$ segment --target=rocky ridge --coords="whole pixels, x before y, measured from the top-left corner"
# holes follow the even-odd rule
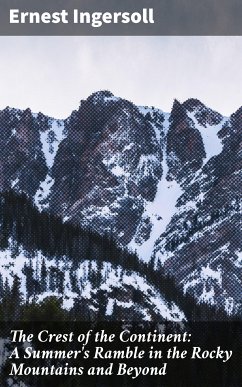
[[[141,260],[154,260],[157,269],[161,263],[166,272],[175,276],[178,285],[195,297],[198,302],[204,301],[224,308],[228,314],[241,313],[242,268],[240,237],[240,205],[239,198],[241,182],[241,135],[242,115],[241,108],[228,119],[193,98],[182,103],[175,101],[170,115],[155,108],[139,107],[130,102],[114,96],[108,91],[96,92],[81,103],[80,107],[65,120],[55,120],[40,114],[32,114],[30,110],[23,111],[7,108],[0,112],[1,146],[3,150],[0,156],[0,189],[4,191],[12,189],[18,192],[25,192],[39,208],[61,216],[64,221],[89,227],[102,234],[112,234],[120,245],[127,246],[138,253]]]

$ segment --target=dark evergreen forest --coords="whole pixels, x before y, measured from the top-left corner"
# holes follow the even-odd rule
[[[109,262],[116,267],[120,267],[125,271],[138,273],[161,294],[169,302],[175,302],[185,314],[189,321],[205,320],[230,320],[225,312],[213,306],[204,303],[197,304],[190,294],[184,295],[182,289],[177,285],[172,277],[166,275],[161,265],[156,266],[152,260],[148,263],[143,262],[133,253],[118,246],[111,235],[102,236],[92,231],[70,223],[65,223],[59,218],[47,212],[39,212],[25,194],[19,195],[10,191],[1,194],[0,199],[0,250],[9,249],[9,237],[14,241],[13,248],[17,250],[20,246],[29,253],[29,260],[31,260],[37,250],[41,251],[44,256],[48,258],[66,256],[71,261],[74,269],[82,260],[97,261],[98,269],[96,274],[91,271],[92,281],[102,281],[99,275],[103,262]],[[0,319],[5,320],[49,320],[53,319],[62,320],[85,320],[78,308],[74,308],[70,311],[63,310],[59,301],[52,296],[37,304],[33,296],[31,303],[24,301],[20,291],[20,280],[16,274],[11,288],[7,282],[0,281],[1,300],[0,309]],[[32,269],[30,265],[25,267],[27,294],[32,295],[45,291],[46,267],[42,262],[40,283],[35,282]],[[59,291],[63,291],[63,272],[53,273],[53,279],[56,275]],[[78,285],[74,276],[71,284],[78,294]],[[104,315],[99,318],[105,319]]]

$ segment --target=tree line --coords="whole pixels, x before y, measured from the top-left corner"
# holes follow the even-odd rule
[[[75,277],[74,271],[83,260],[91,261],[95,260],[99,266],[95,274],[93,270],[89,272],[92,281],[99,287],[103,279],[100,275],[103,262],[109,262],[115,267],[120,267],[129,273],[134,272],[140,275],[151,285],[155,287],[168,303],[175,302],[185,314],[190,321],[203,320],[228,320],[229,318],[224,311],[206,303],[197,303],[191,295],[183,293],[182,287],[178,286],[173,277],[166,275],[162,266],[155,264],[153,259],[147,263],[141,261],[136,254],[117,245],[112,235],[105,235],[101,236],[95,232],[70,223],[63,223],[62,219],[47,212],[39,212],[25,194],[18,195],[12,191],[0,194],[0,251],[9,248],[10,240],[12,240],[12,254],[17,254],[20,246],[28,253],[30,261],[29,265],[25,265],[24,270],[26,277],[26,289],[28,295],[40,294],[45,291],[47,272],[46,263],[42,261],[39,271],[39,281],[35,281],[34,269],[31,265],[31,259],[36,256],[36,251],[41,251],[46,259],[66,257],[71,262],[73,275],[70,277],[72,289],[78,293],[80,285]],[[0,280],[0,289],[2,294],[0,310],[4,311],[8,310],[8,319],[22,318],[26,311],[33,317],[34,313],[29,312],[30,305],[21,297],[19,277],[15,276],[12,287]],[[60,293],[63,292],[63,271],[55,269],[49,275],[53,289],[57,286]],[[64,314],[66,319],[81,317],[62,310],[57,301],[52,299],[42,303],[42,316],[44,308],[49,308],[49,302],[59,309],[59,314]],[[39,304],[31,307],[40,311]],[[13,309],[17,299],[18,308]]]

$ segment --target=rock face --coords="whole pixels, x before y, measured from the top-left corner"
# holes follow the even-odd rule
[[[81,103],[79,110],[73,113],[66,121],[68,136],[59,147],[52,170],[52,176],[55,181],[50,197],[50,209],[68,220],[90,226],[99,232],[111,232],[123,244],[127,244],[132,239],[144,209],[144,202],[154,200],[158,182],[162,174],[162,154],[151,119],[144,117],[136,106],[129,102],[115,97],[110,92],[101,92],[93,95]],[[161,129],[163,115],[159,115]]]
[[[156,242],[154,252],[155,258],[163,260],[165,270],[175,276],[178,283],[182,284],[185,292],[190,292],[200,301],[204,300],[209,303],[222,305],[229,314],[241,312],[241,293],[242,289],[241,274],[242,263],[241,259],[240,216],[241,209],[240,204],[241,180],[241,139],[242,118],[240,109],[232,115],[230,120],[224,123],[218,134],[222,141],[223,147],[220,153],[210,158],[186,186],[182,194],[177,200],[176,211],[165,231]],[[194,117],[195,125],[199,126],[196,122]]]
[[[202,167],[203,160],[206,156],[202,137],[199,131],[195,126],[193,121],[189,116],[188,112],[184,106],[175,100],[170,117],[170,125],[167,137],[167,161],[169,169],[167,179],[172,181],[174,179],[183,184],[193,177],[194,173]]]
[[[108,91],[101,91],[93,94],[80,104],[79,110],[75,111],[64,121],[51,119],[40,113],[36,115],[27,110],[23,112],[7,108],[0,112],[1,145],[0,166],[0,187],[2,191],[10,189],[27,193],[40,210],[47,210],[70,222],[91,228],[101,234],[112,234],[118,243],[137,251],[141,259],[148,261],[152,258],[157,266],[163,265],[165,271],[175,277],[178,285],[191,294],[200,302],[206,302],[224,308],[228,314],[241,313],[242,264],[239,231],[239,199],[241,183],[241,138],[242,112],[241,108],[228,119],[193,98],[181,103],[175,100],[171,113],[164,113],[159,109],[136,106],[130,102],[114,96]]]
[[[0,125],[1,135],[0,144],[1,148],[0,161],[0,188],[2,192],[12,188],[18,192],[24,192],[33,198],[41,187],[41,183],[48,179],[48,173],[55,155],[57,145],[62,137],[59,132],[59,129],[63,128],[63,122],[51,119],[45,116],[41,113],[33,115],[29,109],[23,111],[7,108],[0,112]]]
[[[41,150],[41,146],[40,137],[38,129],[38,125],[39,121],[33,117],[31,111],[28,109],[22,112],[21,111],[6,109],[0,112],[0,125],[1,135],[0,144],[1,148],[0,163],[0,186],[1,190],[6,190],[14,187],[21,191],[24,191],[31,196],[35,194],[40,182],[45,176],[47,172],[47,168],[43,154]]]

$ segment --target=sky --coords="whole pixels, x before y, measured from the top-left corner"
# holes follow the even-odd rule
[[[182,102],[189,98],[197,98],[210,107],[228,116],[238,109],[242,104],[242,37],[88,37],[48,37],[0,37],[0,110],[8,106],[23,109],[30,107],[33,112],[41,111],[45,114],[58,118],[66,118],[73,110],[78,108],[81,99],[85,99],[92,93],[99,90],[109,90],[115,95],[128,99],[138,105],[156,106],[166,112],[170,111],[175,98]]]

